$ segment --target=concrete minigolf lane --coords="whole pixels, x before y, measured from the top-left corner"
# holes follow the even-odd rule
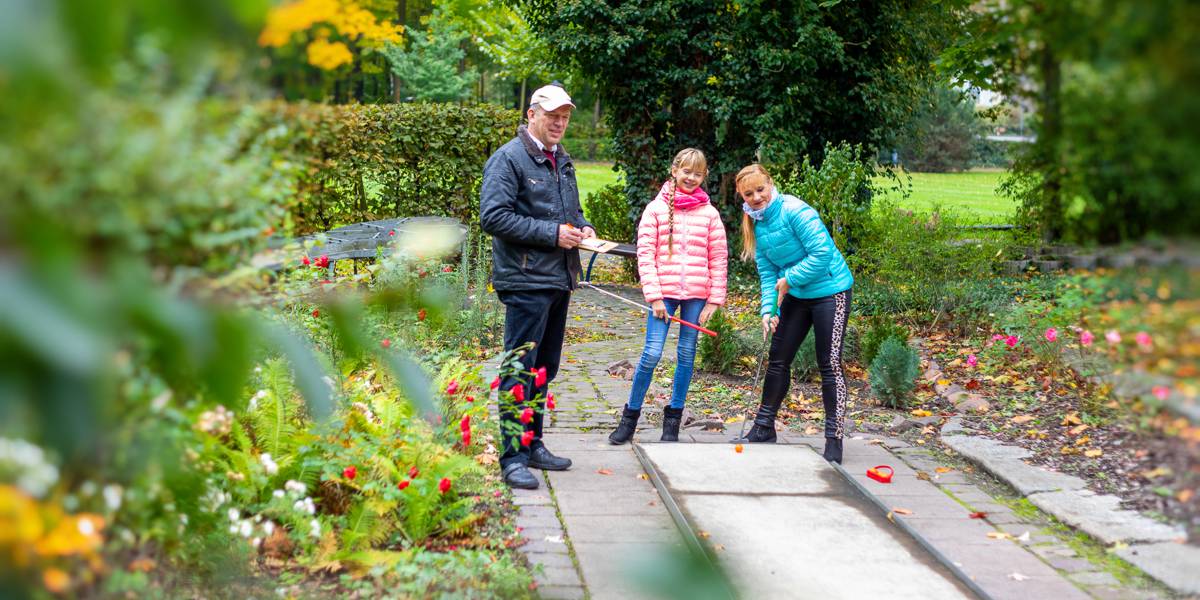
[[[640,446],[694,530],[707,533],[707,542],[717,549],[717,557],[743,598],[861,598],[926,599],[969,598],[973,596],[943,565],[895,526],[808,445],[746,445],[742,454],[727,444],[667,444],[649,443]]]

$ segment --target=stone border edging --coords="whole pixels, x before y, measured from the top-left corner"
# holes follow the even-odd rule
[[[1183,528],[1164,524],[1127,509],[1120,508],[1120,497],[1092,492],[1081,478],[1026,463],[1023,459],[1034,456],[1030,450],[973,434],[962,423],[961,416],[947,418],[939,431],[939,439],[945,445],[1011,487],[1036,507],[1068,525],[1087,534],[1109,546],[1116,546],[1115,554],[1179,594],[1200,595],[1200,548],[1183,543],[1187,536]],[[953,384],[937,385],[943,371],[932,357],[927,357],[929,367],[923,377],[932,384],[937,394],[954,403],[961,413],[977,407],[955,403],[954,392],[961,388]]]
[[[1080,478],[1027,464],[1021,459],[1033,456],[1030,451],[979,436],[969,435],[956,416],[947,422],[940,437],[943,444],[1010,486],[1031,503],[1060,521],[1093,537],[1108,546],[1118,545],[1114,553],[1179,594],[1200,594],[1200,548],[1182,542],[1187,537],[1183,529],[1155,521],[1135,511],[1120,508],[1120,497],[1092,492]]]
[[[902,519],[887,518],[891,523],[913,539],[920,546],[931,555],[945,568],[949,571],[974,594],[983,600],[993,600],[993,597],[968,576],[952,561],[940,551],[922,535]],[[841,465],[837,463],[830,463],[841,476],[861,495],[886,515],[890,514],[892,510],[858,481]]]

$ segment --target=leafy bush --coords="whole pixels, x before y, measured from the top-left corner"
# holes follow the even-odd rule
[[[899,338],[892,337],[885,340],[871,364],[869,370],[869,380],[873,394],[886,406],[897,409],[905,409],[915,387],[915,380],[919,373],[919,357],[915,349]]]
[[[627,204],[624,192],[624,186],[619,183],[607,185],[587,195],[584,205],[587,209],[588,220],[595,226],[598,236],[604,239],[625,243],[635,242],[636,224],[636,217],[631,219],[631,207]]]
[[[961,320],[962,326],[969,325],[971,318],[986,316],[987,312],[969,312],[967,308],[977,308],[976,301],[988,305],[999,296],[999,290],[992,281],[993,263],[1001,253],[999,242],[986,238],[966,239],[961,226],[968,222],[954,214],[938,210],[926,215],[898,209],[888,201],[884,201],[874,210],[856,253],[847,257],[856,280],[856,304],[860,313],[869,315],[904,313],[921,322],[952,318]]]
[[[517,112],[488,104],[474,105],[420,103],[372,105],[332,105],[272,102],[262,105],[261,136],[303,168],[297,197],[288,206],[296,233],[303,234],[356,222],[393,217],[427,215],[456,217],[472,227],[478,223],[479,191],[483,166],[489,155],[515,135],[518,119]]]
[[[770,168],[779,191],[797,196],[816,209],[839,249],[844,253],[850,252],[857,244],[871,219],[872,178],[874,171],[861,146],[843,144],[825,145],[823,161],[817,167],[807,155],[801,164],[793,167],[779,166]]]
[[[898,144],[901,164],[910,172],[936,172],[961,171],[970,167],[975,160],[978,144],[977,140],[985,133],[986,125],[975,112],[974,103],[960,91],[941,85],[934,87],[919,105],[910,127]]]
[[[863,364],[870,365],[878,354],[881,347],[887,339],[896,338],[907,343],[910,333],[907,327],[891,318],[872,318],[865,333],[862,337],[860,356]]]
[[[702,335],[699,342],[699,367],[705,371],[726,374],[735,374],[743,357],[757,354],[760,350],[750,338],[758,333],[744,335],[739,329],[736,321],[722,308],[716,311],[705,326],[719,334],[715,337]]]

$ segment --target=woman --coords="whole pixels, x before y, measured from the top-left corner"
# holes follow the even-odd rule
[[[743,200],[743,260],[755,259],[760,278],[762,318],[764,337],[773,331],[761,402],[753,426],[742,442],[771,443],[776,441],[775,418],[789,388],[791,363],[810,329],[815,331],[815,347],[820,370],[825,417],[825,460],[841,463],[847,393],[841,362],[841,353],[850,309],[853,278],[844,259],[815,210],[799,198],[779,194],[769,174],[759,164],[744,167],[736,177],[737,192]]]

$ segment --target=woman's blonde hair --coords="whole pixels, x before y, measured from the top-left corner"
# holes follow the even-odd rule
[[[671,164],[672,171],[678,168],[689,168],[695,171],[701,171],[707,174],[707,165],[706,158],[701,150],[693,148],[686,148],[677,153]],[[673,222],[675,203],[675,194],[678,183],[672,180],[671,195],[667,202],[668,206],[668,257],[673,256]]]
[[[773,180],[767,171],[760,164],[751,164],[740,170],[735,179],[735,188],[740,200],[742,190],[757,186],[764,182],[773,186]],[[742,247],[741,258],[746,261],[754,260],[756,252],[756,243],[754,231],[754,222],[748,214],[743,214],[741,227],[742,233]]]

